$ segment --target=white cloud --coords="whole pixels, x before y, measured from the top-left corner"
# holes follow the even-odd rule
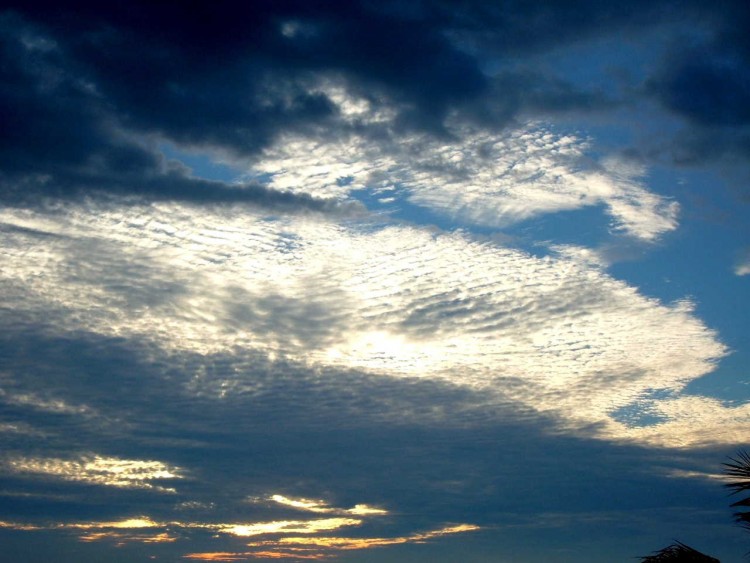
[[[750,425],[750,403],[738,406],[726,406],[716,399],[697,396],[682,396],[654,402],[653,407],[655,413],[664,417],[664,422],[657,425],[630,428],[610,420],[606,421],[607,427],[602,433],[621,439],[627,439],[637,442],[647,442],[674,447],[689,447],[710,446],[717,443],[736,444],[744,443],[747,438],[747,430]]]
[[[652,241],[677,227],[678,204],[649,191],[644,185],[645,170],[640,166],[616,157],[607,157],[596,163],[588,156],[589,144],[576,136],[555,133],[538,124],[528,124],[527,127],[500,134],[491,134],[461,127],[451,131],[456,140],[447,141],[420,134],[401,139],[394,144],[353,136],[338,141],[285,137],[266,150],[250,175],[267,174],[271,176],[270,184],[275,188],[329,197],[347,197],[354,189],[384,195],[380,203],[389,203],[397,193],[415,204],[473,225],[502,227],[545,214],[603,205],[611,217],[614,230],[645,241]],[[336,90],[332,94],[342,107],[357,108],[365,103]],[[352,119],[361,120],[367,111],[353,111]]]
[[[138,517],[136,518],[129,518],[117,521],[96,522],[78,523],[70,523],[62,525],[66,528],[89,529],[104,529],[108,528],[119,529],[132,529],[151,528],[160,526],[160,524],[147,517]]]
[[[418,228],[340,223],[309,217],[270,218],[252,210],[207,210],[166,204],[119,209],[94,204],[88,209],[71,208],[46,215],[4,211],[0,217],[4,224],[54,225],[43,246],[32,229],[5,229],[0,284],[17,317],[33,324],[150,341],[171,352],[256,353],[309,366],[357,369],[393,377],[434,378],[482,391],[483,400],[511,401],[557,418],[560,428],[573,432],[594,428],[603,437],[672,445],[736,441],[745,413],[708,400],[700,403],[701,419],[686,416],[678,408],[687,398],[658,402],[665,422],[656,426],[632,428],[613,419],[612,412],[641,398],[648,389],[665,389],[677,395],[689,381],[712,371],[727,349],[696,316],[689,301],[665,304],[639,294],[636,289],[609,276],[592,258],[570,248],[556,257],[540,258],[490,242],[478,242],[461,233],[439,234]]]
[[[362,520],[349,518],[328,518],[324,519],[279,521],[241,524],[232,524],[210,525],[206,526],[215,529],[220,532],[236,536],[247,537],[268,534],[313,534],[336,530],[343,527],[358,526],[362,524]]]
[[[19,406],[30,407],[42,411],[60,414],[85,415],[93,415],[96,411],[85,405],[72,405],[61,399],[42,398],[35,394],[31,393],[9,393],[0,387],[0,401],[10,404]]]
[[[300,498],[291,498],[283,495],[275,494],[270,497],[270,500],[275,503],[302,511],[307,511],[315,513],[321,513],[344,514],[364,516],[383,515],[388,514],[388,511],[364,504],[357,504],[353,508],[347,509],[332,507],[326,501]]]
[[[750,250],[745,249],[740,255],[735,264],[734,271],[737,276],[744,276],[750,274]]]
[[[9,459],[6,464],[10,472],[16,474],[46,475],[68,481],[76,481],[85,483],[123,488],[142,489],[151,489],[163,492],[174,492],[174,489],[159,486],[152,483],[159,480],[183,478],[182,469],[168,465],[158,461],[125,459],[93,455],[72,459],[18,457]]]
[[[0,528],[21,531],[58,530],[81,530],[79,538],[83,542],[111,541],[120,546],[134,542],[151,544],[156,543],[170,543],[182,538],[182,533],[191,529],[204,529],[239,538],[254,538],[244,546],[252,550],[239,553],[227,552],[202,552],[183,555],[183,559],[219,561],[245,561],[249,558],[259,558],[328,559],[339,551],[360,550],[412,543],[422,543],[450,535],[477,531],[481,527],[471,524],[458,524],[418,533],[393,537],[350,537],[319,535],[362,524],[361,520],[339,518],[239,523],[171,522],[157,522],[145,516],[109,522],[96,521],[71,523],[55,523],[41,526],[24,523],[0,521]],[[255,536],[267,536],[263,539],[256,539]]]
[[[481,527],[470,524],[459,524],[425,532],[412,534],[407,536],[391,537],[360,537],[356,538],[336,537],[284,537],[277,540],[272,540],[248,544],[249,547],[258,547],[280,549],[288,548],[292,546],[303,546],[307,548],[319,548],[331,550],[332,552],[339,551],[368,549],[410,543],[421,543],[448,535],[478,531]]]

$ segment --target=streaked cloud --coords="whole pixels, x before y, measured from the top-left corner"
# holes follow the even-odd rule
[[[250,555],[246,553],[226,552],[208,552],[204,553],[193,553],[181,556],[185,559],[204,561],[219,561],[223,562],[240,561],[246,561]]]
[[[17,530],[22,531],[36,531],[44,529],[43,527],[31,524],[27,524],[12,522],[0,521],[0,528]]]
[[[33,393],[18,393],[20,394],[9,393],[0,387],[0,401],[8,404],[32,408],[51,413],[77,415],[91,415],[95,414],[90,407],[83,405],[72,405],[61,399],[47,398],[41,397]]]
[[[444,536],[480,530],[478,526],[466,524],[460,524],[426,532],[399,537],[358,537],[354,538],[321,536],[317,537],[285,537],[278,540],[272,540],[249,543],[247,547],[255,548],[251,551],[193,553],[182,556],[187,559],[210,561],[239,561],[247,559],[307,559],[314,560],[331,558],[341,551],[362,550],[412,543],[424,543]]]
[[[67,524],[63,527],[69,528],[92,529],[104,528],[125,529],[135,529],[156,527],[160,525],[149,518],[141,517],[137,518],[131,518],[120,521],[88,523]]]
[[[388,538],[368,538],[320,537],[308,538],[292,537],[282,538],[277,541],[266,541],[248,545],[252,547],[266,547],[270,546],[283,547],[296,546],[330,548],[336,550],[348,550],[365,549],[407,543],[423,542],[443,536],[480,530],[480,526],[461,524],[426,532],[413,534],[408,536]]]
[[[307,499],[302,498],[296,499],[283,496],[283,495],[276,494],[271,496],[269,500],[275,503],[302,511],[307,511],[317,513],[324,513],[345,514],[367,516],[388,514],[387,510],[382,509],[362,504],[358,504],[349,509],[345,509],[333,507],[324,501]]]
[[[138,517],[118,521],[49,523],[42,525],[33,525],[15,522],[0,522],[0,528],[5,528],[17,531],[41,531],[45,530],[60,531],[75,531],[79,541],[90,543],[91,542],[109,541],[120,547],[129,543],[139,543],[150,544],[175,542],[178,538],[166,531],[157,531],[151,532],[143,531],[152,528],[161,528],[165,526],[145,517]]]
[[[268,539],[246,544],[254,551],[241,553],[221,552],[192,553],[184,555],[185,559],[231,561],[235,558],[286,558],[291,553],[295,557],[321,558],[327,556],[321,550],[328,551],[362,549],[413,542],[422,542],[445,535],[477,530],[478,526],[460,525],[401,538],[348,539],[341,537],[330,538],[321,534],[364,524],[362,519],[342,518],[228,523],[192,521],[156,521],[144,515],[115,521],[67,522],[38,525],[16,522],[0,522],[0,528],[18,531],[76,531],[79,542],[110,542],[119,547],[130,543],[153,544],[182,542],[195,530],[210,530],[216,534],[215,538],[221,535],[234,538],[243,538],[259,536],[279,538],[274,540]],[[360,510],[365,517],[382,515],[384,511]],[[309,537],[307,542],[302,535]]]
[[[160,480],[171,480],[183,478],[183,470],[157,461],[124,459],[94,455],[89,455],[74,459],[46,458],[33,458],[29,457],[11,458],[5,464],[11,474],[25,474],[51,477],[71,481],[122,488],[141,489],[150,489],[161,492],[174,492],[173,488],[160,486],[154,483]]]
[[[150,535],[148,534],[139,534],[115,532],[91,532],[79,536],[79,540],[85,542],[112,541],[117,546],[121,546],[132,542],[148,544],[170,543],[174,542],[178,539],[165,532]]]
[[[338,518],[253,522],[225,523],[219,522],[176,521],[159,522],[143,516],[116,521],[71,522],[36,526],[28,524],[11,522],[3,522],[2,527],[19,530],[84,530],[86,541],[124,537],[116,530],[138,530],[152,528],[158,528],[176,530],[205,529],[235,537],[245,537],[269,535],[304,534],[317,534],[354,526],[360,526],[364,520],[345,518]],[[142,537],[164,537],[163,532]],[[171,535],[169,541],[173,541]]]
[[[278,533],[315,534],[324,531],[330,531],[349,526],[357,526],[362,524],[362,520],[350,518],[329,518],[325,519],[301,520],[290,520],[245,524],[222,524],[213,526],[217,531],[235,536],[244,537]]]

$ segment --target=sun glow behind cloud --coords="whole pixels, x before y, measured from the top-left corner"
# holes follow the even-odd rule
[[[231,524],[211,526],[216,528],[219,532],[241,537],[245,537],[276,533],[315,534],[324,531],[329,531],[349,526],[357,526],[361,525],[363,521],[359,519],[345,518],[329,518],[325,519],[303,520],[289,520],[247,524]]]
[[[196,215],[190,207],[164,204],[129,208],[128,212],[92,202],[90,210],[59,209],[51,213],[3,211],[4,271],[0,283],[19,314],[56,323],[57,330],[85,330],[105,335],[138,337],[174,353],[250,350],[303,365],[360,369],[393,377],[430,377],[473,389],[558,417],[562,428],[572,431],[597,424],[602,437],[672,445],[737,440],[747,420],[747,406],[731,409],[711,400],[678,396],[688,382],[712,371],[727,349],[695,315],[688,300],[667,304],[640,295],[636,289],[607,275],[598,265],[558,251],[558,256],[541,258],[495,243],[478,241],[460,232],[439,234],[415,227],[380,224],[353,225],[319,216],[268,217],[260,211],[215,208]],[[652,406],[662,414],[663,423],[645,428],[629,426],[610,416],[614,410],[638,401],[651,389],[671,390],[669,397]],[[37,231],[56,234],[45,246],[35,244]],[[688,403],[702,418],[685,416]],[[85,308],[78,303],[82,291],[88,296]],[[707,436],[720,423],[723,432]]]
[[[322,536],[316,537],[283,537],[277,540],[268,540],[248,543],[247,547],[253,548],[253,551],[235,552],[195,553],[182,556],[187,559],[211,561],[229,561],[242,560],[247,558],[260,559],[327,559],[342,551],[363,550],[412,543],[423,543],[445,536],[470,532],[480,530],[479,526],[467,524],[461,524],[446,527],[426,532],[397,537],[358,537],[354,538]]]
[[[360,503],[349,509],[337,509],[322,501],[311,501],[307,499],[292,499],[278,494],[268,498],[275,504],[306,512],[331,512],[354,515],[358,514],[362,518],[337,517],[308,519],[247,522],[158,521],[143,515],[122,520],[55,523],[40,525],[0,521],[0,528],[19,531],[73,531],[81,542],[110,542],[119,547],[132,543],[148,544],[173,543],[187,540],[195,530],[205,530],[214,533],[214,537],[241,538],[260,537],[267,538],[245,544],[254,551],[238,553],[234,552],[212,552],[187,554],[183,558],[197,560],[231,561],[252,558],[275,558],[300,557],[314,559],[325,558],[336,551],[358,549],[427,541],[445,535],[478,530],[477,526],[466,524],[448,527],[429,532],[394,538],[347,538],[338,536],[331,538],[321,534],[337,531],[345,528],[362,526],[367,518],[382,516],[389,512]]]

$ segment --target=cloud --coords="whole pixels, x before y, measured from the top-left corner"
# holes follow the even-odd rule
[[[690,53],[682,52],[669,62],[660,83],[654,86],[661,101],[669,108],[694,123],[705,126],[736,126],[750,123],[750,111],[748,107],[750,100],[750,74],[747,70],[746,63],[739,53],[713,52],[707,55],[705,45]]]
[[[63,523],[47,525],[47,529],[98,530],[107,530],[160,528],[187,529],[198,528],[209,529],[220,533],[238,537],[245,537],[263,535],[290,534],[313,534],[340,529],[344,527],[361,525],[364,521],[350,518],[335,518],[304,520],[239,523],[175,522],[157,522],[147,517],[138,517],[117,521],[104,521]],[[10,522],[3,522],[3,527],[23,530],[30,529],[27,525]],[[98,539],[108,539],[105,531]],[[88,541],[94,541],[94,536],[86,536]],[[41,527],[33,527],[33,529],[44,529]]]
[[[325,502],[318,500],[289,498],[278,494],[270,496],[270,500],[281,505],[290,507],[298,510],[316,513],[324,513],[345,514],[365,516],[378,515],[387,515],[388,511],[363,504],[358,504],[352,508],[348,509],[344,509],[332,507]]]
[[[246,537],[267,534],[278,533],[313,534],[325,531],[330,531],[349,526],[357,526],[362,524],[362,520],[347,518],[328,518],[326,519],[283,521],[267,522],[252,524],[231,524],[215,526],[218,531],[240,537]]]
[[[25,393],[21,394],[9,394],[4,390],[0,388],[0,400],[7,404],[22,406],[28,406],[43,411],[53,413],[77,415],[78,414],[93,414],[90,408],[85,405],[71,405],[60,399],[47,399],[39,397],[34,394]]]
[[[692,215],[680,212],[681,193],[660,165],[721,163],[731,177],[747,161],[747,3],[640,2],[611,6],[592,0],[575,3],[399,2],[224,2],[184,9],[144,2],[63,7],[28,1],[11,3],[0,14],[0,116],[8,131],[0,141],[0,324],[0,428],[4,443],[1,529],[10,539],[26,535],[60,559],[66,540],[98,559],[117,545],[125,556],[202,560],[317,559],[378,547],[397,549],[457,537],[495,542],[506,559],[514,541],[539,554],[557,534],[592,549],[619,521],[658,533],[693,516],[679,498],[704,506],[693,529],[725,525],[713,489],[697,476],[716,472],[705,459],[745,439],[749,408],[693,393],[691,383],[714,372],[734,339],[700,318],[701,297],[656,298],[605,269],[620,250],[663,241]],[[597,214],[604,215],[615,241],[594,251],[586,242],[544,241],[545,257],[507,245],[512,235]],[[178,160],[197,153],[247,173],[233,182]],[[591,483],[612,482],[620,493],[617,511],[601,510],[602,495]],[[456,561],[448,542],[424,549]],[[553,497],[567,513],[541,510]]]
[[[723,17],[713,21],[713,25],[702,25],[696,30],[686,30],[671,42],[659,65],[645,83],[647,94],[653,97],[666,110],[680,119],[681,126],[665,148],[673,162],[695,166],[713,162],[719,162],[723,168],[742,168],[750,153],[750,114],[747,109],[750,104],[750,50],[744,31],[750,22],[750,14],[745,3],[729,1],[723,5]]]
[[[254,558],[285,557],[287,553],[306,552],[313,558],[321,558],[336,551],[362,549],[416,542],[420,543],[446,535],[478,530],[478,526],[463,524],[403,537],[389,538],[359,538],[329,537],[320,534],[364,524],[363,519],[335,518],[232,523],[189,521],[159,522],[147,517],[140,516],[114,521],[99,521],[50,523],[38,526],[17,522],[0,521],[0,528],[18,531],[74,531],[81,542],[110,542],[119,547],[132,543],[150,544],[173,543],[181,544],[195,530],[210,530],[217,534],[213,537],[225,536],[240,538],[260,536],[266,538],[245,544],[254,550],[242,553],[218,552],[190,553],[182,556],[187,559],[210,560],[232,560],[236,557],[243,559],[249,557]],[[384,511],[359,511],[364,516],[381,515]]]
[[[161,492],[176,492],[172,489],[153,484],[153,481],[183,479],[182,470],[157,461],[132,460],[92,455],[73,460],[50,458],[11,458],[4,463],[11,474],[25,474],[54,477],[67,481],[76,481],[84,483],[122,488],[143,489],[151,489]]]
[[[2,527],[23,530],[55,529],[60,530],[85,530],[86,534],[81,537],[86,541],[95,541],[114,538],[119,541],[125,536],[111,530],[140,530],[148,528],[169,528],[173,530],[207,529],[234,537],[243,537],[286,534],[315,534],[341,529],[339,528],[362,525],[362,520],[347,518],[334,518],[305,520],[240,523],[216,523],[187,521],[179,522],[158,522],[146,517],[137,517],[118,521],[73,522],[50,524],[45,527],[31,527],[25,524],[9,522],[3,522]],[[144,538],[136,541],[174,541],[174,537],[162,533],[146,536],[133,536],[133,538]]]
[[[713,488],[682,479],[661,479],[666,467],[711,471],[724,446],[712,444],[712,458],[690,449],[668,450],[572,437],[561,432],[561,421],[506,401],[491,391],[427,377],[397,377],[378,372],[294,364],[289,359],[272,361],[239,349],[209,354],[160,350],[136,338],[106,338],[82,331],[33,336],[25,331],[18,341],[3,333],[4,368],[17,375],[25,386],[48,384],[53,392],[64,387],[67,399],[90,404],[121,423],[113,427],[86,420],[72,433],[39,416],[20,413],[29,424],[46,429],[48,436],[34,441],[36,457],[60,458],[60,451],[103,449],[119,459],[159,460],[172,467],[180,467],[189,478],[173,482],[177,493],[166,495],[152,489],[93,486],[31,474],[6,475],[4,520],[23,526],[45,526],[45,530],[26,532],[15,526],[6,530],[12,541],[27,545],[31,541],[99,553],[121,544],[123,554],[246,553],[248,542],[272,541],[280,536],[241,537],[222,531],[237,526],[342,518],[362,520],[362,525],[304,536],[392,540],[446,527],[445,522],[464,522],[493,529],[481,538],[518,538],[521,523],[543,539],[551,528],[538,524],[539,510],[554,494],[564,506],[589,506],[594,520],[601,506],[600,491],[590,488],[591,481],[611,479],[613,465],[632,469],[616,478],[622,500],[608,522],[632,522],[634,507],[641,507],[638,527],[670,534],[663,512],[654,513],[653,506],[681,497],[697,503],[716,498],[717,512],[700,519],[701,525],[726,526],[722,498]],[[397,558],[408,545],[428,552],[458,549],[469,552],[476,543],[470,536],[435,537],[426,544],[389,543],[378,556]],[[317,499],[320,506],[346,511],[363,504],[388,510],[388,515],[318,514],[268,500],[276,494],[292,500]],[[140,520],[159,524],[145,528],[48,528],[60,524],[117,523]],[[19,368],[25,346],[50,363],[23,373]],[[575,533],[578,520],[565,520],[559,515],[549,517],[561,534]],[[28,453],[28,441],[5,440],[10,449]],[[266,547],[256,550],[291,553],[289,549]],[[92,537],[85,546],[75,543],[80,536]],[[580,480],[583,459],[589,480]],[[164,532],[176,541],[156,541]],[[283,537],[303,537],[293,532]]]
[[[357,208],[319,199],[309,194],[279,193],[255,183],[235,185],[192,177],[184,166],[163,156],[156,148],[153,140],[127,130],[119,120],[108,114],[108,105],[90,78],[82,74],[70,57],[70,52],[38,27],[11,13],[4,13],[0,18],[0,30],[3,85],[0,89],[0,104],[9,122],[8,133],[0,143],[0,197],[8,204],[37,206],[44,197],[75,199],[92,194],[113,193],[130,196],[135,199],[184,201],[199,204],[249,204],[273,209],[349,213],[356,212]]]
[[[258,161],[264,151],[294,139],[333,144],[352,135],[369,144],[398,146],[402,141],[416,150],[415,137],[439,149],[437,159],[455,156],[455,149],[440,146],[456,138],[456,122],[471,127],[478,143],[525,123],[565,115],[598,115],[651,97],[695,126],[682,137],[710,150],[709,132],[715,132],[713,150],[723,154],[746,141],[742,115],[747,50],[741,31],[748,14],[741,3],[726,2],[726,13],[716,14],[697,1],[683,4],[677,25],[672,3],[644,3],[636,10],[604,9],[595,2],[583,1],[576,12],[587,16],[571,18],[570,8],[543,1],[533,8],[487,7],[483,2],[454,5],[430,2],[411,12],[356,1],[343,6],[263,5],[250,11],[229,1],[207,14],[191,9],[179,13],[142,3],[125,10],[115,7],[79,8],[75,16],[37,4],[20,3],[3,13],[0,22],[3,69],[0,105],[10,127],[0,147],[3,198],[21,199],[28,190],[66,197],[93,190],[203,202],[288,202],[289,194],[267,193],[259,184],[238,187],[189,177],[182,165],[164,158],[156,148],[160,142],[221,155],[245,164]],[[683,49],[670,51],[644,87],[607,93],[575,84],[543,62],[549,53],[616,32],[627,38],[663,31],[671,36],[697,27],[705,32],[708,54],[696,59]],[[642,201],[637,188],[607,188],[607,178],[590,172],[587,183],[625,193],[616,206],[607,201],[619,229],[651,238],[673,227],[673,210],[660,208],[661,225],[649,229],[631,224],[622,207],[656,209],[664,202]],[[579,187],[557,195],[565,209],[575,205],[573,196],[593,189]],[[461,172],[454,161],[440,162],[444,174]],[[430,171],[428,160],[415,154],[411,161],[420,162]],[[507,206],[492,211],[503,221]],[[303,199],[299,205],[322,205]],[[557,184],[554,173],[544,179]]]
[[[355,538],[337,537],[286,537],[276,540],[272,540],[248,543],[248,547],[255,548],[254,551],[237,552],[193,553],[182,556],[187,559],[202,560],[225,561],[242,560],[246,558],[275,559],[327,559],[341,551],[361,550],[413,543],[422,543],[448,535],[470,532],[480,530],[478,526],[466,524],[461,524],[421,533],[417,533],[400,537],[359,537]]]
[[[71,524],[66,524],[63,526],[67,528],[80,529],[110,528],[119,529],[136,529],[157,527],[159,524],[148,518],[132,518],[121,521]]]
[[[615,434],[626,437],[630,436],[634,439],[666,444],[677,447],[709,447],[715,443],[714,433],[721,432],[730,438],[727,443],[742,443],[741,432],[750,422],[750,403],[736,406],[726,406],[714,398],[695,396],[683,396],[654,402],[653,407],[656,415],[663,417],[663,422],[657,425],[626,429],[619,427],[613,429]]]
[[[104,532],[91,532],[79,536],[79,541],[86,542],[113,541],[116,547],[121,547],[129,543],[158,544],[175,542],[177,538],[168,534],[167,532],[163,532],[156,534],[129,533],[106,531]]]
[[[4,288],[19,314],[54,323],[56,331],[86,331],[104,336],[142,339],[172,353],[231,353],[242,349],[302,366],[360,370],[401,378],[427,377],[492,393],[498,402],[509,400],[537,411],[556,415],[562,428],[586,428],[593,424],[605,424],[603,435],[670,444],[690,440],[689,421],[634,429],[612,419],[612,413],[654,388],[679,393],[689,381],[711,372],[726,350],[713,332],[694,316],[689,301],[661,304],[577,257],[539,258],[499,245],[476,241],[461,233],[438,234],[414,227],[379,225],[362,228],[319,219],[284,218],[268,221],[261,215],[224,211],[196,214],[185,206],[140,207],[135,219],[116,208],[99,207],[82,214],[73,208],[52,214],[5,211],[4,224],[15,224],[19,216],[39,230],[51,220],[60,234],[43,246],[36,244],[37,231],[7,231]],[[197,391],[227,394],[246,387],[240,382],[194,378]],[[704,402],[706,416],[700,428],[710,429],[714,409],[718,421],[741,413]],[[713,440],[734,441],[736,434],[724,432]],[[664,411],[668,420],[681,418],[675,410]],[[82,292],[88,297],[84,308],[79,305]],[[238,367],[247,361],[238,355]]]
[[[735,263],[734,272],[737,276],[744,276],[750,274],[750,250],[745,249],[738,258]]]
[[[461,224],[501,228],[537,216],[604,204],[613,220],[613,228],[634,238],[650,241],[677,227],[678,204],[647,190],[643,185],[644,169],[634,163],[611,157],[596,163],[587,158],[588,142],[571,135],[560,135],[533,123],[503,135],[463,129],[453,130],[453,140],[433,139],[424,135],[401,138],[397,144],[372,143],[366,138],[350,137],[339,143],[321,143],[313,139],[286,138],[266,150],[251,174],[270,175],[270,185],[275,189],[318,193],[341,198],[359,190],[369,191],[388,204],[395,197],[451,217]],[[348,103],[354,107],[361,107],[356,100]]]

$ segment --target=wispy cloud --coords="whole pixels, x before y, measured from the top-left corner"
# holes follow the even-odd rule
[[[302,556],[313,559],[326,558],[338,551],[366,549],[409,543],[420,543],[448,535],[478,530],[479,526],[464,524],[451,526],[432,531],[391,538],[348,538],[340,536],[331,537],[324,534],[350,527],[364,525],[364,520],[343,517],[251,522],[156,521],[143,515],[114,521],[94,521],[51,523],[36,525],[17,522],[0,521],[0,528],[18,531],[71,531],[77,534],[78,540],[84,542],[110,542],[118,547],[132,543],[149,544],[182,543],[196,530],[208,530],[215,533],[214,537],[245,538],[257,536],[267,538],[245,544],[253,551],[189,553],[182,557],[186,559],[227,561],[251,558],[282,558]],[[385,511],[370,509],[365,505],[356,505],[360,507],[348,511],[358,513],[365,518],[384,515]],[[303,504],[306,511],[311,511],[308,500],[295,501],[275,494],[276,503],[297,508],[296,504]]]
[[[750,274],[750,250],[745,249],[738,258],[735,263],[734,269],[734,273],[739,276],[744,276]]]
[[[345,509],[333,507],[324,501],[300,498],[296,499],[277,494],[270,496],[269,500],[280,505],[289,507],[297,510],[318,513],[346,514],[363,516],[382,515],[388,514],[387,510],[382,509],[363,504],[357,504],[353,508]]]
[[[247,537],[273,533],[315,534],[324,531],[331,531],[348,526],[357,526],[362,524],[362,520],[349,518],[329,518],[325,519],[301,520],[290,520],[245,524],[230,524],[208,525],[223,533],[241,537]]]
[[[322,559],[327,559],[342,551],[363,550],[412,543],[424,543],[444,536],[475,531],[481,529],[476,525],[460,524],[426,532],[397,537],[358,537],[354,538],[340,537],[285,537],[278,540],[261,541],[247,544],[254,551],[234,552],[221,552],[193,553],[182,556],[187,559],[212,561],[234,561],[248,559],[309,559],[313,560]]]
[[[310,547],[314,546],[339,550],[365,549],[405,543],[417,543],[447,535],[469,532],[480,530],[479,526],[464,524],[447,527],[427,532],[413,534],[401,537],[385,538],[366,538],[322,537],[310,538],[292,537],[282,538],[277,541],[266,541],[248,545],[252,547],[267,547],[271,546],[278,547],[301,546]]]
[[[94,455],[89,455],[74,459],[13,457],[6,462],[7,469],[13,474],[25,474],[52,477],[68,481],[77,481],[91,484],[134,489],[150,489],[161,492],[174,492],[174,488],[153,484],[161,480],[183,479],[183,470],[177,467],[173,467],[158,461],[124,459]]]

